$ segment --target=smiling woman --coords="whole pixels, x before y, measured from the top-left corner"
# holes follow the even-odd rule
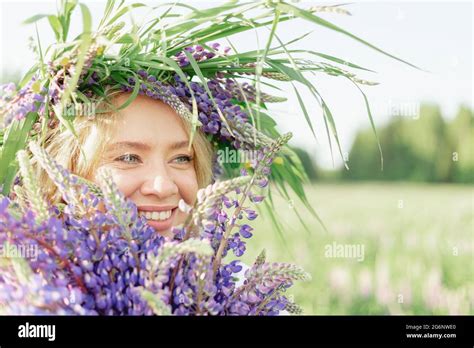
[[[109,169],[115,182],[120,190],[136,204],[139,212],[145,215],[150,225],[163,235],[172,238],[171,227],[184,222],[186,217],[185,213],[177,209],[179,201],[183,199],[188,205],[194,205],[198,188],[205,186],[210,183],[211,161],[211,155],[210,144],[206,144],[206,140],[198,133],[199,140],[188,150],[189,137],[183,120],[167,105],[160,101],[154,100],[145,96],[139,96],[126,108],[118,113],[110,141],[99,165],[97,171],[105,168]],[[129,96],[124,94],[117,97],[117,102],[122,104]]]
[[[144,96],[138,96],[124,109],[114,112],[104,112],[91,119],[79,116],[75,118],[73,123],[77,133],[77,138],[68,132],[60,134],[53,131],[48,138],[46,148],[55,160],[73,173],[98,184],[98,174],[103,170],[108,170],[119,190],[136,204],[140,214],[145,216],[149,224],[165,237],[172,238],[171,228],[184,222],[186,214],[177,208],[181,198],[189,207],[195,204],[197,189],[207,186],[212,181],[212,160],[213,152],[211,144],[200,130],[196,132],[191,148],[189,148],[189,136],[190,124],[182,120],[171,107],[160,101]],[[61,200],[57,188],[43,169],[39,168],[42,186],[49,188],[48,198],[53,204]],[[129,93],[120,93],[111,96],[112,105],[117,108],[129,98]]]

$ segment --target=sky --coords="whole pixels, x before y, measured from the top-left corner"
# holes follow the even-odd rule
[[[437,103],[446,119],[452,119],[461,104],[473,107],[472,63],[473,59],[473,5],[471,1],[420,1],[416,2],[402,1],[357,1],[345,6],[352,16],[330,13],[319,13],[321,17],[386,51],[421,68],[416,69],[388,57],[344,35],[299,19],[280,24],[277,33],[280,39],[285,42],[311,31],[311,35],[291,46],[333,55],[375,71],[358,73],[359,78],[378,82],[378,86],[361,86],[369,100],[376,126],[380,127],[387,123],[391,117],[410,117],[422,103]],[[15,1],[1,0],[0,5],[0,80],[3,81],[16,72],[25,73],[35,60],[28,46],[28,37],[36,35],[34,25],[21,25],[22,20],[41,13],[55,13],[56,1]],[[308,108],[316,132],[317,142],[314,138],[305,120],[292,87],[279,84],[285,90],[274,94],[288,97],[288,102],[270,105],[270,112],[277,121],[281,132],[291,131],[295,135],[290,144],[305,148],[322,168],[334,168],[327,140],[321,109],[309,92],[303,87],[298,88]],[[346,79],[321,74],[308,78],[324,97],[334,117],[343,152],[348,152],[358,130],[370,127],[362,94]],[[256,32],[249,32],[231,37],[232,44],[239,50],[252,50],[265,45],[269,30],[263,29]],[[43,47],[55,40],[46,20],[37,23]],[[91,9],[94,24],[98,23],[106,1],[83,1]],[[80,33],[82,26],[79,10],[73,18],[70,38]],[[332,4],[327,2],[300,1],[296,5],[304,8],[314,5]],[[209,7],[217,2],[185,1],[199,8]],[[145,12],[138,11],[134,18],[138,22],[153,18]],[[342,164],[339,156],[335,151],[334,161],[336,169]],[[394,116],[393,112],[405,111],[406,116]],[[159,1],[148,1],[149,4],[164,3]]]

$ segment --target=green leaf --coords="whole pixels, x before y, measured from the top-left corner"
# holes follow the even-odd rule
[[[82,4],[80,4],[83,20],[83,32],[87,34],[89,34],[91,33],[92,23],[92,19],[90,11],[86,5]]]
[[[19,87],[23,87],[31,80],[32,76],[33,76],[37,73],[38,69],[38,67],[36,63],[31,69],[27,72],[19,83]]]
[[[62,34],[61,38],[62,42],[66,42],[69,30],[70,21],[71,15],[77,4],[77,0],[62,0],[61,3],[60,14],[59,12],[58,18],[62,28]],[[81,4],[81,6],[86,6],[82,4]]]
[[[138,64],[145,67],[148,67],[159,70],[173,71],[173,69],[165,65],[154,62],[150,60],[146,61],[138,60],[134,60],[134,63]]]
[[[281,63],[274,59],[268,59],[266,62],[276,70],[288,76],[289,77],[293,80],[298,81],[304,84],[305,84],[305,80],[303,76],[298,72],[291,68]]]
[[[127,33],[120,37],[116,42],[116,43],[127,44],[137,43],[137,37],[133,37],[132,35]]]
[[[44,78],[45,73],[45,69],[44,66],[45,66],[44,62],[44,58],[41,44],[38,30],[37,26],[35,23],[35,28],[37,39],[37,44],[39,52],[38,51],[40,60],[42,77]]]
[[[116,108],[116,112],[117,111],[124,109],[128,106],[134,101],[137,96],[139,92],[140,86],[139,82],[135,83],[133,90],[131,94],[123,104]],[[137,74],[134,73],[134,72],[130,72],[134,75],[135,81],[137,81],[139,80]]]
[[[260,81],[262,72],[263,64],[266,60],[267,55],[271,45],[272,40],[275,35],[276,29],[279,22],[280,11],[276,10],[275,13],[273,22],[269,37],[263,53],[260,59],[258,60],[257,64],[256,85],[255,83],[256,93],[256,105],[260,105],[261,96]],[[261,129],[259,113],[260,115],[260,108],[257,108],[256,127],[257,130]]]
[[[30,17],[22,22],[23,25],[30,24],[36,22],[41,19],[47,17],[51,15],[45,14],[37,14],[39,15],[35,15],[31,17]]]
[[[337,131],[335,122],[331,112],[327,105],[323,99],[318,93],[321,99],[324,115],[327,120],[328,120],[332,133],[336,140],[341,157],[344,161],[344,165],[348,170],[348,166],[346,161],[343,155]]]
[[[294,53],[308,53],[313,55],[318,56],[327,60],[329,60],[349,67],[361,70],[363,70],[371,72],[375,72],[373,70],[359,66],[359,65],[349,62],[340,58],[319,52],[307,50],[289,50],[289,52]]]
[[[142,3],[133,3],[135,4],[128,5],[122,8],[120,8],[121,6],[117,9],[117,13],[114,16],[114,17],[109,20],[106,24],[107,26],[112,24],[118,19],[131,10],[131,9],[141,7],[146,7],[146,5]]]
[[[302,110],[305,117],[306,121],[310,127],[310,128],[315,139],[317,141],[316,133],[315,132],[313,126],[306,108],[302,99],[297,89],[293,83],[291,83],[297,96],[298,101],[300,105],[301,110]]]
[[[61,97],[59,105],[54,105],[53,108],[56,116],[63,125],[77,138],[77,134],[70,119],[65,118],[62,113],[72,93],[76,88],[79,77],[82,71],[86,55],[91,43],[91,15],[89,9],[83,4],[80,3],[83,21],[83,31],[79,48],[79,52],[77,58],[75,73],[69,81],[67,87]],[[67,7],[71,12],[73,7]]]
[[[116,3],[116,0],[107,0],[106,7],[105,5],[104,13],[101,20],[99,24],[99,28],[101,28],[104,22],[107,20],[111,13]],[[117,6],[119,7],[123,5],[124,0],[121,0],[120,4]]]
[[[200,24],[205,23],[209,21],[214,21],[221,14],[229,10],[235,10],[236,8],[251,4],[255,6],[254,4],[248,2],[244,3],[238,3],[238,1],[232,0],[223,5],[211,8],[200,10],[195,9],[188,14],[183,16],[181,21],[175,21],[172,26],[166,28],[168,34],[173,32],[177,32],[183,34],[189,29],[195,28]]]
[[[383,171],[383,155],[380,141],[377,132],[370,108],[370,106],[367,97],[360,87],[359,87],[357,83],[356,83],[350,79],[349,79],[358,89],[362,94],[365,102],[366,108],[371,125],[373,131],[376,138],[378,149],[380,154],[381,164],[381,171]]]
[[[200,12],[193,15],[189,15],[187,19],[191,19],[190,23],[182,22],[184,23],[175,22],[173,27],[167,29],[167,36],[170,37],[170,31],[173,31],[185,37],[185,39],[174,43],[171,55],[181,50],[192,41],[198,41],[202,43],[230,36],[236,33],[254,28],[252,25],[242,25],[238,23],[230,23],[228,20],[231,15],[224,17],[218,16],[230,9],[236,10],[238,7],[247,6],[241,12],[247,11],[261,5],[260,3],[237,3],[236,1],[232,1],[225,5],[205,10],[204,12],[207,16],[200,15],[203,11]],[[213,24],[204,28],[201,28],[191,33],[184,35],[188,30],[200,26],[198,25],[206,22],[207,21],[219,22],[219,24]],[[174,39],[172,36],[170,39]]]
[[[14,177],[18,170],[18,166],[16,160],[16,152],[25,148],[29,133],[37,117],[37,113],[28,113],[25,119],[18,121],[13,121],[9,127],[6,134],[4,136],[4,142],[0,157],[0,185],[3,185],[2,194],[7,196],[10,192]]]
[[[61,30],[62,30],[60,21],[59,21],[58,17],[53,15],[49,15],[48,18],[48,20],[53,31],[55,35],[57,41],[59,41],[61,38]]]

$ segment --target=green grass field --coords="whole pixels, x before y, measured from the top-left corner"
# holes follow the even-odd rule
[[[255,231],[243,260],[250,265],[263,247],[267,248],[267,261],[285,261],[299,264],[312,274],[312,281],[305,283],[297,283],[289,292],[304,309],[304,314],[474,314],[473,213],[473,186],[426,184],[390,183],[370,183],[366,184],[318,184],[306,187],[309,200],[330,231],[325,232],[316,219],[306,212],[298,201],[292,207],[286,200],[275,197],[276,213],[284,222],[285,229],[284,242],[272,227],[269,218],[260,217],[254,222]],[[358,245],[364,247],[364,260],[348,257],[325,257],[325,245]],[[309,230],[305,231],[292,209],[299,209]]]

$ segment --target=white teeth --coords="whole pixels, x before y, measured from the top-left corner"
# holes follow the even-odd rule
[[[140,211],[139,214],[146,217],[146,219],[151,220],[165,220],[169,218],[173,212],[170,210],[166,211],[157,212],[157,211],[152,212],[148,211],[144,212],[145,211]]]

